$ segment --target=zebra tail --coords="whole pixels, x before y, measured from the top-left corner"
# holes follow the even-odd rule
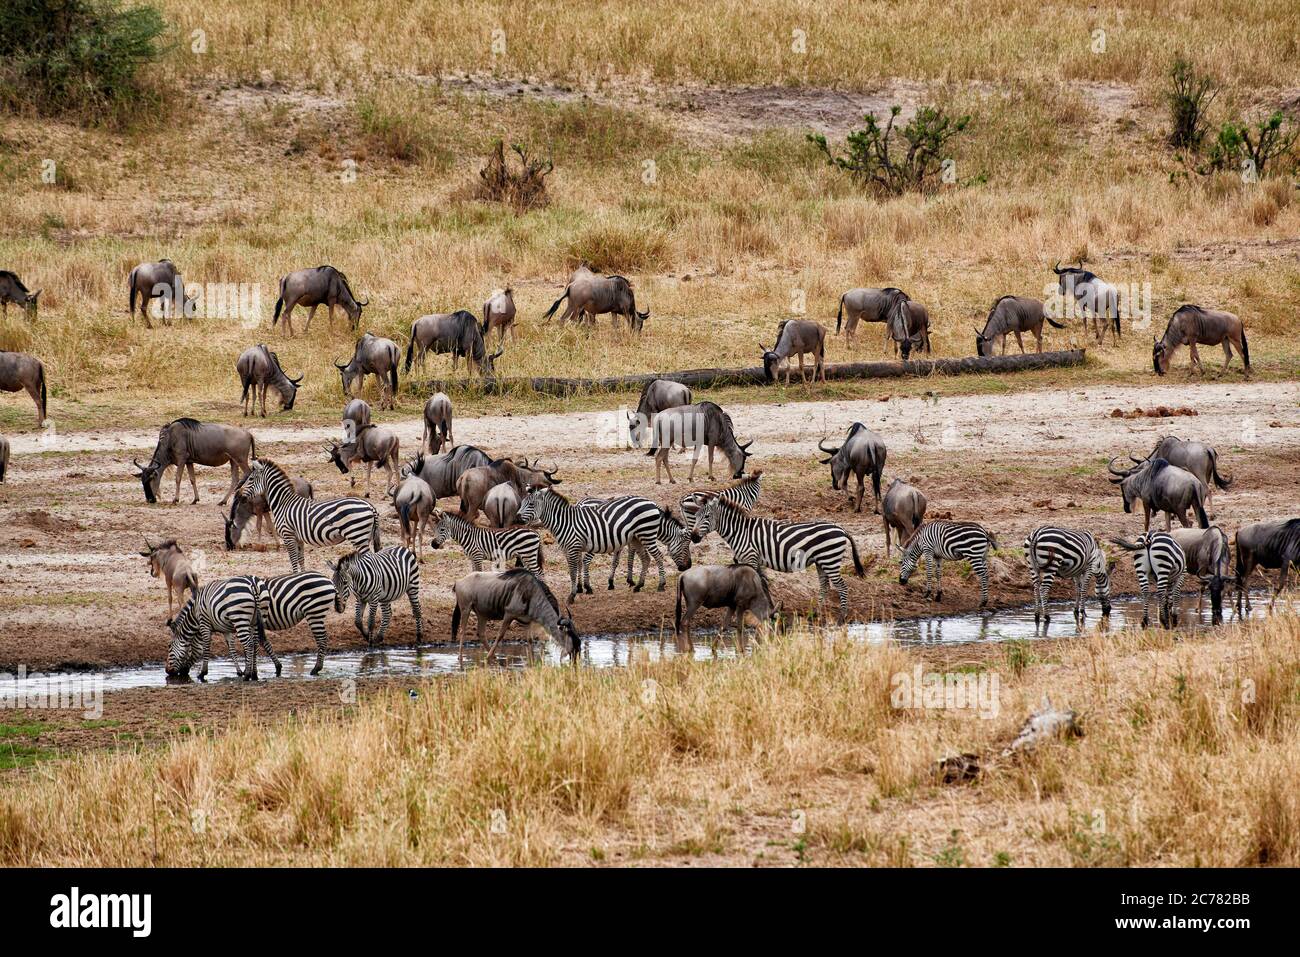
[[[453,642],[457,640],[461,619],[461,609],[458,601],[453,610],[451,621],[451,639]]]
[[[1000,546],[993,532],[986,529],[986,534],[988,538],[991,549],[995,551],[1000,550]]]
[[[865,577],[865,571],[861,561],[855,540],[850,534],[848,537],[854,565],[855,573],[860,578]]]

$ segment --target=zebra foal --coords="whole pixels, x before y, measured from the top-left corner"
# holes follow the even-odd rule
[[[498,570],[505,570],[507,561],[512,558],[535,574],[540,574],[543,566],[542,544],[540,535],[534,530],[516,526],[505,528],[482,528],[467,521],[460,515],[452,512],[435,512],[436,525],[431,547],[440,549],[446,541],[451,540],[461,545],[470,561],[474,571],[482,571],[485,564],[491,564]]]
[[[943,560],[967,560],[978,577],[980,586],[980,609],[987,607],[989,596],[989,581],[987,558],[990,548],[996,549],[998,545],[992,533],[976,523],[944,521],[934,521],[921,526],[904,549],[900,562],[899,583],[905,586],[923,556],[926,564],[926,596],[937,602],[942,600],[941,566]]]

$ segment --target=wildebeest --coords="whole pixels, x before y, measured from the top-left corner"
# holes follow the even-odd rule
[[[329,264],[292,272],[280,280],[280,290],[274,310],[272,326],[281,319],[282,311],[287,335],[293,337],[291,316],[295,306],[310,307],[303,334],[309,332],[311,321],[318,306],[326,304],[331,328],[334,320],[334,307],[340,306],[348,317],[351,329],[356,330],[364,307],[368,304],[368,300],[361,301],[356,299],[344,274]]]
[[[358,382],[363,389],[365,375],[373,374],[380,385],[380,408],[395,408],[395,397],[398,390],[398,370],[400,355],[397,345],[390,339],[375,336],[367,331],[357,342],[352,359],[346,364],[334,361],[341,377],[343,394],[349,396],[353,382]]]
[[[1214,487],[1225,491],[1232,483],[1231,478],[1224,478],[1217,472],[1217,454],[1214,448],[1198,441],[1183,440],[1173,436],[1161,437],[1147,459],[1163,458],[1171,464],[1189,471],[1204,483],[1207,489],[1206,502],[1207,506],[1212,502]],[[1142,461],[1130,456],[1134,464]]]
[[[227,550],[235,550],[240,546],[249,523],[255,520],[255,533],[258,539],[262,539],[264,524],[269,524],[274,533],[274,520],[269,506],[264,495],[250,493],[241,489],[235,495],[228,512],[219,509],[225,528],[225,546]],[[303,478],[292,478],[291,482],[295,492],[301,497],[309,500],[314,499],[314,489],[310,481]]]
[[[1134,502],[1141,501],[1144,509],[1144,531],[1149,531],[1151,514],[1164,511],[1166,518],[1166,530],[1170,529],[1172,517],[1177,517],[1183,527],[1191,525],[1186,513],[1193,509],[1200,528],[1209,528],[1209,521],[1203,504],[1208,491],[1205,483],[1185,469],[1172,465],[1161,457],[1141,462],[1128,470],[1115,469],[1113,458],[1108,465],[1112,484],[1119,485],[1124,501],[1124,513],[1131,513]]]
[[[655,415],[664,410],[680,406],[690,405],[692,401],[692,391],[688,386],[671,380],[654,379],[644,386],[640,395],[635,415],[628,415],[629,437],[634,447],[640,448]]]
[[[16,274],[9,270],[0,270],[0,304],[6,317],[8,305],[12,302],[23,308],[27,314],[29,320],[35,320],[38,305],[37,300],[43,290],[39,289],[31,293]]]
[[[484,340],[488,339],[493,328],[498,331],[498,346],[502,345],[507,331],[509,331],[513,342],[518,338],[515,323],[516,310],[511,288],[507,286],[504,290],[496,290],[484,304],[483,309],[482,333]]]
[[[348,401],[342,413],[342,422],[345,440],[349,440],[355,437],[357,431],[364,426],[371,424],[372,411],[369,403],[362,399],[355,398]]]
[[[1219,525],[1206,529],[1174,529],[1169,533],[1183,550],[1188,574],[1197,576],[1200,584],[1198,595],[1198,615],[1202,610],[1207,589],[1211,598],[1212,623],[1217,624],[1222,621],[1222,595],[1230,572],[1231,553],[1227,534]]]
[[[453,313],[425,315],[416,320],[411,327],[404,368],[408,375],[417,358],[422,372],[424,371],[427,352],[452,355],[454,372],[461,357],[465,357],[467,377],[475,368],[485,380],[495,377],[495,362],[503,353],[503,347],[493,354],[488,352],[483,331],[477,319],[469,311],[459,310]]]
[[[886,556],[890,555],[890,530],[894,528],[899,548],[905,547],[922,523],[927,506],[927,499],[918,489],[899,478],[895,478],[886,489],[880,507],[885,534]]]
[[[426,482],[417,476],[411,475],[402,480],[398,485],[389,489],[399,520],[402,544],[415,551],[419,560],[423,560],[423,540],[435,510],[435,504],[431,490]]]
[[[715,449],[720,449],[727,458],[733,470],[732,478],[740,478],[744,475],[745,463],[750,454],[747,450],[752,443],[738,444],[731,419],[716,403],[705,401],[700,403],[663,410],[655,417],[651,432],[651,447],[646,454],[655,458],[656,470],[656,484],[660,484],[660,468],[667,472],[670,483],[675,484],[668,461],[668,454],[676,447],[683,451],[689,447],[694,449],[688,481],[693,481],[693,474],[702,450],[708,449],[708,478],[714,480],[712,469]]]
[[[431,454],[438,454],[444,445],[452,446],[453,407],[450,399],[444,392],[435,392],[426,402],[423,412],[423,430],[421,442],[422,448],[426,448]]]
[[[508,482],[501,482],[491,488],[484,500],[482,508],[491,528],[506,528],[515,525],[522,498],[521,494]]]
[[[169,466],[177,468],[173,504],[179,501],[179,492],[183,472],[187,470],[194,495],[192,504],[198,502],[197,482],[194,468],[195,464],[213,467],[229,464],[231,469],[231,484],[220,504],[225,505],[250,469],[250,460],[255,454],[255,440],[247,429],[215,423],[203,423],[191,418],[179,418],[160,428],[157,444],[149,464],[143,466],[133,458],[148,503],[156,503],[162,477]]]
[[[549,320],[564,300],[569,299],[566,309],[560,316],[561,324],[570,319],[586,320],[594,324],[597,316],[608,313],[625,318],[630,329],[640,332],[645,320],[649,318],[649,311],[639,312],[636,307],[635,296],[630,282],[627,278],[618,275],[598,276],[584,263],[574,273],[564,291],[542,318]]]
[[[491,464],[493,458],[477,447],[470,445],[457,445],[448,452],[436,456],[417,454],[403,469],[404,474],[414,474],[424,479],[429,485],[436,499],[459,495],[458,484],[461,475],[469,469]]]
[[[1104,340],[1107,318],[1113,322],[1113,338],[1116,342],[1122,338],[1120,320],[1118,290],[1112,285],[1103,281],[1090,271],[1083,269],[1082,259],[1077,267],[1060,268],[1059,260],[1052,269],[1058,278],[1058,288],[1061,295],[1071,297],[1080,313],[1086,331],[1089,315],[1092,317],[1094,333],[1099,344]]]
[[[1246,614],[1251,610],[1248,580],[1255,568],[1279,569],[1278,585],[1270,602],[1270,609],[1277,597],[1286,586],[1290,567],[1300,564],[1300,517],[1288,520],[1259,522],[1239,528],[1235,540],[1236,566],[1236,604],[1239,616],[1242,608],[1242,595],[1244,590]]]
[[[887,320],[886,330],[896,353],[901,352],[901,358],[905,361],[909,360],[912,349],[921,349],[927,354],[931,353],[930,338],[930,321],[928,311],[924,305],[909,298],[904,294],[896,302]]]
[[[568,612],[562,612],[558,601],[544,581],[527,569],[517,568],[498,572],[473,572],[458,581],[452,589],[456,604],[451,621],[452,638],[463,653],[463,638],[460,634],[461,621],[472,611],[476,617],[478,642],[485,643],[486,621],[501,621],[500,631],[486,651],[490,657],[512,623],[519,622],[527,626],[535,623],[545,629],[561,650],[561,657],[568,655],[576,666],[581,638]]]
[[[1025,332],[1033,332],[1037,343],[1037,352],[1042,353],[1044,321],[1059,329],[1068,328],[1048,316],[1043,302],[1029,297],[1006,295],[996,301],[988,314],[983,331],[977,330],[976,355],[982,357],[992,356],[996,348],[1001,347],[1001,354],[1005,355],[1007,350],[1007,337],[1014,334],[1022,355],[1025,351],[1022,336]]]
[[[140,296],[140,313],[145,322],[147,328],[152,328],[148,314],[149,305],[156,299],[162,303],[162,316],[165,322],[169,314],[173,317],[179,312],[184,317],[191,309],[195,299],[184,294],[184,283],[179,271],[168,258],[157,261],[139,264],[131,270],[128,280],[129,292],[129,314],[133,316],[136,310],[136,297]]]
[[[7,438],[0,434],[0,483],[4,482],[8,467],[10,455],[10,444]]]
[[[759,342],[766,382],[775,382],[780,371],[784,368],[786,380],[784,384],[789,385],[791,373],[790,358],[797,355],[801,381],[807,383],[804,361],[804,354],[810,354],[813,359],[813,382],[820,375],[825,383],[825,328],[818,323],[808,320],[782,320],[777,328],[775,344],[771,349]]]
[[[859,322],[887,322],[892,311],[898,301],[907,299],[906,295],[893,286],[884,288],[857,288],[846,291],[840,298],[837,315],[836,334],[840,333],[842,324],[847,320],[844,330],[845,337],[850,343],[855,337]],[[890,332],[886,326],[887,337]]]
[[[394,432],[372,424],[358,429],[353,440],[342,444],[332,443],[324,449],[342,474],[349,474],[353,465],[360,463],[366,464],[366,488],[365,497],[369,498],[372,473],[374,464],[380,464],[386,469],[388,485],[394,485],[399,479],[399,456],[400,442]],[[350,488],[355,486],[355,476],[350,476]]]
[[[734,618],[739,649],[745,650],[745,614],[752,614],[759,629],[775,625],[779,619],[780,609],[772,600],[766,577],[761,570],[746,564],[734,564],[729,566],[713,565],[695,567],[681,573],[678,579],[675,610],[675,627],[678,651],[694,650],[690,623],[699,608],[725,608],[726,612],[720,631],[726,631]]]
[[[883,438],[859,422],[853,422],[841,447],[826,447],[823,440],[818,443],[819,450],[829,456],[820,463],[831,467],[832,486],[834,490],[847,489],[850,473],[856,477],[857,491],[854,510],[860,513],[865,490],[865,476],[870,473],[872,480],[874,504],[872,513],[879,513],[881,501],[881,479],[887,456],[887,450]]]
[[[47,396],[45,370],[42,362],[34,356],[19,352],[0,351],[0,391],[13,392],[25,389],[36,405],[38,429],[45,422],[47,415]]]
[[[1188,345],[1192,367],[1203,373],[1196,345],[1222,345],[1225,357],[1221,373],[1227,370],[1235,348],[1242,358],[1246,374],[1250,372],[1249,350],[1243,322],[1237,315],[1224,311],[1206,309],[1198,305],[1184,304],[1174,312],[1161,339],[1155,340],[1153,346],[1153,367],[1158,376],[1168,372],[1175,351],[1182,345]]]
[[[196,595],[199,584],[198,577],[193,570],[190,561],[174,538],[165,540],[153,545],[145,538],[146,550],[138,553],[149,561],[149,573],[154,578],[162,578],[166,585],[168,601],[168,618],[172,618],[174,593],[177,605],[184,605],[184,592],[188,589],[192,599]]]
[[[243,411],[244,416],[250,415],[250,405],[254,410],[260,390],[262,417],[266,415],[265,399],[268,387],[275,388],[280,395],[283,410],[292,410],[303,375],[293,379],[285,373],[276,354],[262,344],[245,349],[238,359],[236,367],[241,379]]]
[[[562,482],[555,477],[558,468],[548,470],[536,467],[525,459],[522,463],[503,458],[492,461],[487,465],[466,469],[457,480],[457,490],[460,497],[459,510],[466,521],[474,523],[490,492],[497,484],[508,483],[521,497],[530,487],[552,487]]]

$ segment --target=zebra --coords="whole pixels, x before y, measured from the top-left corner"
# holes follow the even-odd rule
[[[270,459],[255,459],[246,481],[248,495],[263,495],[273,516],[275,526],[289,555],[293,571],[299,573],[305,570],[303,545],[335,545],[350,544],[359,552],[378,551],[380,543],[379,518],[375,505],[357,498],[344,498],[326,501],[317,501],[300,497],[296,492],[287,474]]]
[[[1035,623],[1048,624],[1047,599],[1054,578],[1074,579],[1077,587],[1074,614],[1076,621],[1081,622],[1086,618],[1085,597],[1091,579],[1096,578],[1096,593],[1104,617],[1111,612],[1109,574],[1115,563],[1108,560],[1092,533],[1051,526],[1039,526],[1024,540],[1025,555],[1035,590]]]
[[[434,548],[440,548],[449,539],[461,544],[475,571],[482,571],[485,563],[489,563],[504,571],[507,559],[514,558],[521,565],[540,576],[544,560],[540,535],[535,530],[517,526],[500,529],[481,528],[467,521],[460,515],[449,512],[441,512],[436,514],[437,520],[434,537],[430,544]]]
[[[987,564],[988,551],[999,547],[993,534],[979,524],[967,522],[935,521],[921,526],[904,549],[900,562],[899,583],[905,586],[923,555],[926,562],[926,586],[925,597],[931,597],[933,576],[934,588],[933,601],[942,601],[941,560],[967,560],[978,577],[980,586],[980,609],[987,607],[989,596],[989,580]]]
[[[323,667],[326,642],[325,618],[336,599],[336,590],[330,578],[315,571],[257,579],[259,608],[266,631],[284,631],[306,620],[317,646],[317,657],[315,665],[310,673],[314,676],[320,673]]]
[[[728,487],[717,491],[704,490],[687,493],[679,501],[685,527],[691,530],[692,541],[698,543],[703,536],[697,537],[694,530],[699,509],[706,502],[716,497],[740,506],[747,511],[752,511],[760,495],[762,470],[757,468],[751,475]]]
[[[281,666],[266,637],[265,624],[259,608],[257,579],[249,576],[215,580],[199,588],[174,619],[168,621],[172,636],[165,664],[168,677],[188,677],[191,666],[201,661],[200,681],[206,681],[213,632],[225,634],[233,658],[234,648],[229,636],[236,635],[244,657],[243,668],[235,657],[236,673],[246,680],[257,680],[256,656],[259,643],[273,661],[277,676],[281,673]]]
[[[600,508],[576,506],[550,486],[531,489],[522,501],[517,520],[525,524],[538,522],[550,530],[566,556],[571,582],[570,603],[581,590],[591,595],[589,574],[592,558],[595,553],[609,553],[633,543],[639,543],[659,567],[659,591],[665,590],[666,581],[663,557],[658,545],[661,510],[654,502],[638,497],[622,497]]]
[[[356,596],[355,624],[358,631],[371,646],[382,643],[391,619],[391,602],[404,593],[408,596],[415,621],[415,646],[422,641],[422,616],[419,592],[420,576],[416,556],[410,549],[400,545],[373,552],[359,550],[342,556],[337,563],[327,563],[333,574],[333,584],[336,590],[335,609],[339,614],[346,611],[349,594]],[[376,605],[382,610],[382,618],[378,634],[374,632]],[[367,627],[362,627],[362,615],[366,606],[370,606]]]
[[[1185,553],[1171,534],[1153,530],[1140,536],[1132,542],[1116,537],[1109,540],[1131,554],[1143,599],[1143,617],[1140,625],[1144,628],[1150,626],[1149,609],[1153,583],[1158,607],[1160,624],[1167,628],[1177,624],[1176,606],[1187,573]]]
[[[847,589],[840,572],[847,553],[851,554],[857,577],[866,577],[854,539],[842,526],[826,522],[785,522],[751,516],[738,505],[715,496],[701,506],[696,518],[695,529],[701,538],[715,528],[732,549],[736,563],[749,565],[758,570],[766,567],[785,572],[801,572],[811,565],[816,566],[820,586],[819,604],[826,601],[828,586],[834,586],[838,595],[841,624],[847,619]]]
[[[685,571],[691,567],[690,539],[686,529],[668,509],[661,509],[658,533],[658,540],[667,544],[668,556],[672,558],[679,572]],[[649,564],[648,554],[638,542],[631,542],[628,552],[627,584],[638,591],[644,586]],[[629,497],[618,497],[613,499],[586,498],[578,503],[580,507],[597,507],[610,506]],[[623,549],[622,545],[614,550],[607,586],[609,590],[614,590],[614,579]],[[639,584],[634,580],[633,571],[636,555],[641,555],[642,566]],[[584,583],[589,586],[589,579]]]

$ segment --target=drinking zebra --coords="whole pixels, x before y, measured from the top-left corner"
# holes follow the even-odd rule
[[[785,522],[751,516],[735,503],[716,497],[705,502],[697,513],[694,530],[701,539],[715,528],[733,551],[736,563],[785,572],[801,572],[811,565],[816,567],[820,585],[819,604],[826,601],[828,586],[834,586],[838,595],[841,622],[847,619],[847,590],[841,574],[841,568],[847,556],[851,553],[856,575],[863,578],[865,574],[854,539],[840,526],[826,522]]]
[[[992,533],[976,523],[944,521],[935,521],[922,525],[905,548],[901,557],[899,583],[905,586],[923,555],[926,563],[926,586],[925,597],[931,597],[933,576],[933,601],[942,601],[941,565],[943,560],[967,560],[978,577],[980,586],[980,609],[987,607],[989,595],[989,580],[987,564],[987,555],[990,548],[997,549],[998,545]]]
[[[701,506],[706,502],[714,498],[719,498],[737,505],[748,511],[752,511],[760,495],[762,471],[760,468],[744,479],[718,491],[704,490],[692,492],[682,496],[679,502],[685,527],[691,530],[692,540],[698,543],[702,539],[694,534],[696,517]]]
[[[391,603],[404,593],[408,596],[415,621],[415,645],[419,645],[422,638],[422,617],[419,593],[420,577],[415,553],[403,546],[392,546],[377,552],[357,551],[341,557],[337,563],[327,563],[333,574],[333,584],[336,590],[335,608],[338,613],[345,613],[350,593],[356,597],[355,626],[370,645],[382,643],[391,619]],[[376,605],[382,611],[382,618],[379,631],[375,633]],[[366,628],[362,626],[362,614],[369,605],[369,615]]]
[[[272,632],[287,630],[306,620],[317,647],[317,660],[310,674],[317,675],[322,671],[326,644],[325,618],[336,599],[336,589],[330,578],[320,573],[307,572],[257,579],[260,611],[265,629]]]
[[[571,582],[570,603],[581,590],[591,595],[589,572],[593,555],[613,552],[634,542],[639,543],[659,567],[659,591],[664,591],[666,581],[663,557],[658,545],[661,511],[658,505],[646,499],[631,497],[620,500],[621,504],[599,508],[576,506],[552,488],[542,487],[530,491],[525,497],[518,514],[518,520],[523,523],[539,522],[550,530],[566,556]]]
[[[250,575],[212,581],[203,587],[188,601],[175,618],[168,621],[172,636],[165,664],[166,674],[170,677],[187,677],[194,663],[202,663],[198,679],[205,682],[211,653],[211,639],[214,632],[226,635],[233,658],[234,649],[230,642],[230,635],[236,636],[244,658],[243,668],[235,658],[237,674],[247,680],[257,680],[256,657],[259,643],[274,662],[277,676],[282,670],[267,639],[257,597],[258,581]]]
[[[485,563],[489,563],[499,570],[505,570],[507,561],[513,557],[520,565],[539,575],[543,566],[543,555],[541,537],[536,531],[518,526],[506,528],[480,528],[465,520],[461,515],[450,512],[436,513],[437,523],[431,546],[439,549],[448,539],[461,545],[471,562],[474,571],[482,571]]]
[[[380,549],[379,514],[372,504],[357,498],[344,498],[326,501],[318,501],[302,498],[297,494],[289,477],[279,466],[269,459],[255,459],[246,481],[248,495],[263,495],[273,516],[275,526],[289,555],[293,572],[304,571],[304,545],[320,546],[350,544],[359,552],[372,552]]]
[[[1096,593],[1104,617],[1111,613],[1109,575],[1115,561],[1109,561],[1091,533],[1051,526],[1039,526],[1024,541],[1025,556],[1035,588],[1035,623],[1048,624],[1047,599],[1054,578],[1074,579],[1076,583],[1075,619],[1080,622],[1086,617],[1085,598],[1091,579],[1096,578]]]
[[[668,545],[667,551],[680,573],[691,567],[690,539],[686,529],[667,508],[661,510],[657,540]],[[627,584],[638,591],[644,586],[649,564],[649,555],[638,542],[633,541],[628,549]],[[580,507],[613,507],[631,498],[625,496],[612,499],[586,498],[578,503]],[[623,549],[619,547],[613,553],[608,581],[608,589],[613,590],[615,576]],[[639,554],[642,565],[639,583],[635,581],[633,574],[635,559]],[[589,579],[583,583],[589,588]]]
[[[1166,532],[1152,531],[1144,534],[1132,542],[1116,537],[1109,540],[1131,554],[1143,599],[1143,617],[1140,626],[1148,628],[1150,602],[1153,584],[1161,625],[1167,628],[1177,624],[1176,606],[1186,574],[1186,561],[1183,551],[1174,538]]]

